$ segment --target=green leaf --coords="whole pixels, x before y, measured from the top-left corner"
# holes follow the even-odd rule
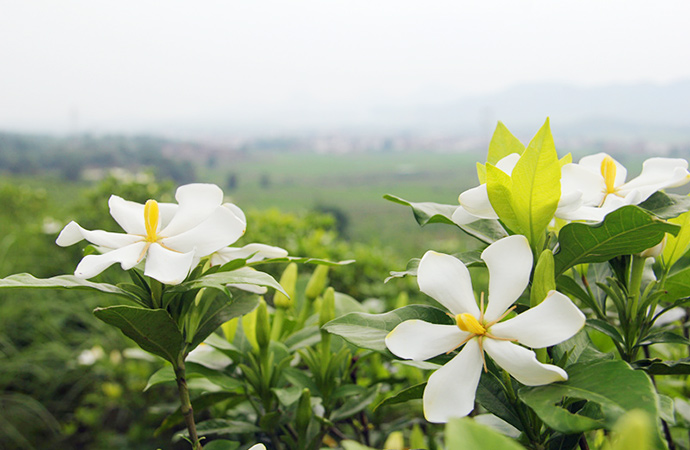
[[[578,433],[601,428],[612,429],[615,423],[625,412],[635,409],[643,410],[653,417],[658,417],[658,398],[655,388],[647,375],[630,367],[627,363],[619,360],[608,360],[571,366],[568,370],[569,377],[568,381],[541,386],[521,388],[518,393],[520,399],[533,409],[538,416],[551,428],[564,433]],[[562,405],[565,398],[576,400],[587,400],[598,412],[593,418],[571,412]],[[664,448],[660,433],[657,429],[656,440],[660,448]]]
[[[516,153],[522,155],[525,150],[525,146],[513,135],[503,123],[499,121],[492,136],[489,146],[487,162],[493,165],[505,157],[512,153]]]
[[[188,281],[175,286],[169,287],[165,292],[176,293],[183,293],[192,290],[207,288],[215,289],[226,292],[226,286],[236,284],[249,284],[273,288],[287,295],[281,285],[272,277],[269,274],[246,267],[243,267],[238,269],[230,271],[212,273],[193,280]]]
[[[451,449],[474,450],[500,449],[503,450],[524,450],[526,449],[514,440],[503,435],[486,426],[480,424],[469,418],[462,418],[460,419],[452,419],[447,423],[445,431],[445,438],[446,448]]]
[[[336,422],[347,418],[362,411],[370,404],[374,401],[378,393],[380,386],[376,385],[369,388],[362,394],[351,397],[344,402],[343,405],[336,409],[332,414],[330,418],[331,421]]]
[[[662,331],[647,335],[644,339],[640,344],[641,345],[653,344],[658,343],[669,343],[685,345],[687,346],[690,345],[690,340],[679,334],[674,333],[669,331]]]
[[[203,445],[203,450],[235,450],[239,448],[240,444],[239,442],[226,440],[215,440],[210,442]]]
[[[425,305],[409,305],[384,314],[350,313],[326,323],[323,328],[331,333],[342,337],[351,343],[357,346],[385,353],[391,355],[387,349],[384,340],[387,334],[396,326],[405,320],[418,319],[433,323],[446,324],[454,324],[453,320],[443,310]]]
[[[404,389],[393,395],[385,398],[373,407],[373,411],[375,411],[382,406],[386,406],[403,403],[412,400],[421,399],[423,395],[424,390],[426,386],[426,382],[424,382]]]
[[[556,289],[556,282],[554,276],[554,260],[553,253],[550,249],[546,249],[540,255],[535,268],[530,295],[530,306],[535,307],[545,299],[549,292]]]
[[[200,436],[207,435],[221,436],[225,435],[244,434],[249,434],[260,433],[261,429],[252,423],[246,422],[222,419],[212,419],[197,424],[197,431]],[[181,435],[188,436],[188,432],[186,429],[178,433]],[[193,408],[196,412],[196,407]],[[158,433],[160,433],[159,428]]]
[[[685,213],[677,217],[669,219],[670,222],[678,225],[681,227],[677,236],[668,235],[666,236],[667,242],[662,254],[663,260],[663,264],[667,271],[671,267],[687,252],[690,247],[690,213]],[[689,199],[690,197],[684,197]]]
[[[636,368],[643,370],[651,375],[686,375],[690,374],[690,358],[685,358],[675,361],[663,361],[660,359],[657,358],[653,359],[645,359],[636,361],[632,364]]]
[[[622,344],[624,343],[624,339],[618,330],[612,325],[602,320],[598,319],[588,319],[586,323],[589,327],[601,332],[608,336],[615,341]]]
[[[413,203],[393,195],[387,194],[384,195],[384,199],[403,205],[410,206],[418,223],[423,226],[432,223],[439,223],[454,224],[451,217],[459,205],[448,205],[429,202]]]
[[[344,450],[377,450],[370,447],[361,444],[356,441],[348,440],[344,440],[340,442]]]
[[[415,218],[419,224],[423,226],[429,223],[443,223],[456,225],[466,233],[488,244],[507,236],[506,232],[496,220],[481,219],[469,224],[461,225],[455,224],[452,220],[452,216],[459,205],[446,205],[430,202],[414,203],[392,195],[386,194],[384,198],[395,203],[412,207]]]
[[[666,301],[671,301],[690,296],[690,266],[668,277],[664,286],[665,293],[662,298]]]
[[[690,210],[690,197],[683,195],[672,194],[659,191],[657,191],[646,200],[638,205],[641,208],[662,219],[669,219],[674,218]]]
[[[250,424],[246,424],[242,422],[237,422],[225,421],[221,419],[214,419],[197,425],[197,430],[200,436],[207,434],[221,435],[233,433],[248,432],[258,431],[258,428]],[[191,400],[193,410],[196,415],[203,410],[220,402],[230,399],[243,399],[246,395],[233,392],[224,392],[220,391],[202,394]],[[162,432],[182,422],[184,417],[179,406],[176,411],[165,418],[159,427],[155,430],[154,435],[158,435]],[[237,429],[247,431],[229,431]],[[233,425],[238,427],[234,429]]]
[[[133,340],[144,350],[159,356],[176,365],[180,353],[184,344],[184,339],[177,325],[168,312],[162,309],[148,309],[126,306],[113,306],[106,308],[98,308],[94,311],[94,315],[101,320],[120,329],[124,334]]]
[[[556,275],[560,275],[570,268],[578,264],[593,262],[605,262],[617,256],[639,253],[646,249],[654,246],[662,240],[665,233],[677,234],[680,227],[663,221],[651,216],[637,206],[629,205],[618,209],[608,214],[603,222],[593,225],[588,225],[580,223],[571,223],[562,228],[559,235],[559,244],[555,255]]]
[[[575,364],[593,361],[600,361],[604,359],[612,359],[613,355],[600,352],[595,346],[585,330],[581,330],[576,335],[552,348],[552,353],[554,361],[558,362],[563,361],[564,365],[562,367],[567,368]]]
[[[201,343],[224,323],[232,319],[249,313],[255,309],[259,302],[259,298],[253,295],[237,296],[231,300],[224,296],[218,296],[212,299],[201,299],[210,303],[206,311],[200,321],[188,350],[190,351]]]
[[[500,169],[490,164],[487,164],[487,192],[491,205],[501,221],[513,232],[520,232],[520,224],[513,206],[513,182],[512,178]]]
[[[520,231],[527,236],[534,252],[541,251],[543,246],[544,232],[552,219],[557,208],[561,193],[560,180],[561,174],[560,166],[548,119],[534,137],[518,161],[511,175],[512,183],[512,206],[518,222]]]
[[[68,289],[97,291],[118,296],[123,297],[141,304],[143,303],[137,296],[130,292],[113,285],[104,283],[96,283],[71,275],[64,275],[43,279],[37,278],[30,274],[26,273],[22,273],[9,276],[0,280],[0,288],[10,288],[55,289]]]
[[[491,371],[482,374],[478,386],[476,394],[476,401],[491,413],[520,430],[524,427],[506,394],[506,390],[503,384]]]
[[[239,389],[243,386],[242,383],[218,370],[208,368],[200,364],[189,362],[185,362],[185,375],[187,380],[202,378],[206,379],[215,385],[226,391],[234,391]],[[145,391],[156,385],[166,383],[176,383],[176,377],[172,366],[167,365],[154,373],[149,379],[144,391]]]

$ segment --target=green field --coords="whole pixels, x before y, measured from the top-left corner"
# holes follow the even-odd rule
[[[413,201],[429,201],[457,205],[457,196],[463,190],[477,184],[474,154],[454,153],[374,153],[324,154],[285,152],[258,152],[229,164],[225,164],[199,171],[201,181],[211,181],[223,186],[232,200],[246,210],[276,208],[285,211],[302,211],[316,209],[341,211],[347,218],[344,235],[352,240],[362,242],[377,242],[387,245],[404,247],[407,254],[416,255],[423,249],[434,248],[438,250],[456,251],[458,231],[446,226],[439,227],[432,225],[421,231],[416,224],[409,209],[382,199],[384,194],[391,194]],[[230,174],[236,174],[236,187],[230,191],[227,186]]]

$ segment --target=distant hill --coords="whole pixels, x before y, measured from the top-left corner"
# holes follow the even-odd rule
[[[564,136],[575,137],[615,137],[640,135],[649,138],[668,137],[690,139],[690,79],[665,85],[644,84],[616,85],[593,87],[576,87],[563,84],[545,83],[518,85],[494,94],[471,96],[438,104],[421,105],[413,108],[379,108],[378,115],[392,121],[398,120],[400,124],[419,129],[473,133],[479,132],[501,120],[512,130],[532,134],[548,115],[552,119],[552,127]]]

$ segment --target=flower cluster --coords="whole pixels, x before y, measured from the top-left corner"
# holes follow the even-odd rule
[[[678,158],[651,158],[645,161],[640,175],[626,183],[627,171],[625,167],[606,153],[585,156],[577,163],[568,163],[561,168],[561,197],[554,217],[569,221],[583,221],[600,222],[609,213],[623,206],[639,204],[661,189],[678,187],[690,182],[687,160]],[[463,225],[482,219],[499,219],[489,199],[486,182],[466,191],[459,195],[459,205],[452,217],[455,224]],[[511,153],[498,161],[495,166],[509,177],[521,156],[517,153]]]

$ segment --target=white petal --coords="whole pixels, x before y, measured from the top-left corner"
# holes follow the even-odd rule
[[[611,155],[604,153],[600,153],[592,155],[586,156],[579,161],[579,165],[584,167],[594,173],[600,174],[603,180],[603,175],[601,171],[601,165],[603,160]],[[624,184],[627,176],[627,171],[625,167],[616,160],[612,158],[616,167],[616,174],[614,182],[614,186],[617,187]]]
[[[452,256],[432,251],[427,251],[418,265],[417,279],[420,290],[433,298],[443,305],[454,315],[469,313],[476,317],[480,316],[472,288],[471,279],[468,270],[460,260]]]
[[[580,206],[582,207],[572,210],[557,210],[556,215],[558,218],[569,221],[580,221],[599,222],[603,221],[607,213],[610,212],[601,208],[592,206]]]
[[[144,220],[144,205],[134,202],[125,200],[118,196],[112,195],[108,202],[111,215],[127,234],[133,234],[146,236],[146,232]]]
[[[181,283],[186,278],[190,271],[194,260],[194,252],[180,253],[166,249],[158,244],[152,244],[149,248],[147,256],[144,274],[157,280],[162,283],[172,285]]]
[[[225,204],[221,205],[229,209],[242,221],[246,224],[247,222],[246,217],[244,213],[241,208],[240,209],[237,205],[230,203],[223,203]]]
[[[127,234],[107,232],[102,230],[87,230],[78,225],[76,222],[72,221],[66,225],[56,240],[56,243],[60,246],[68,246],[78,242],[84,239],[100,247],[104,247],[110,249],[120,248],[142,240],[142,236],[136,236]]]
[[[463,192],[459,197],[459,202],[464,209],[469,213],[480,218],[489,219],[499,219],[491,204],[489,199],[486,184],[482,184]]]
[[[561,179],[561,198],[568,198],[575,193],[580,193],[580,200],[584,206],[597,206],[603,201],[606,188],[605,181],[600,171],[594,172],[580,165],[571,163],[563,166],[561,170],[562,174]],[[559,207],[561,206],[559,201]]]
[[[533,262],[532,253],[526,238],[521,235],[514,235],[499,240],[492,244],[484,250],[481,256],[486,263],[489,273],[489,281],[488,304],[485,311],[484,319],[489,322],[496,320],[518,299],[528,285]]]
[[[511,319],[492,326],[489,332],[496,337],[515,339],[520,343],[532,348],[541,348],[555,345],[568,339],[577,333],[585,325],[585,316],[572,302],[568,297],[556,291],[551,291],[545,300],[538,305]]]
[[[202,257],[208,255],[233,243],[244,234],[246,224],[239,219],[230,209],[220,206],[207,219],[196,226],[178,235],[163,238],[159,242],[169,248],[184,253],[195,250],[197,255]]]
[[[443,423],[454,417],[465,417],[473,410],[477,387],[483,367],[481,353],[476,339],[471,339],[453,359],[432,374],[429,379],[423,395],[423,402],[425,418],[430,422]]]
[[[687,172],[688,164],[686,160],[678,158],[650,158],[643,163],[643,167],[639,176],[620,186],[620,194],[624,196],[632,190],[637,190],[640,194],[640,199],[638,203],[645,200],[655,192],[662,189],[681,186],[690,181],[690,173]]]
[[[497,162],[495,166],[510,176],[521,156],[517,153],[512,153],[502,158],[502,159]]]
[[[434,324],[420,320],[413,319],[402,322],[391,331],[385,338],[386,345],[392,353],[401,358],[422,361],[453,350],[460,345],[463,340],[468,337],[469,333],[462,331],[455,325],[446,325]]]
[[[159,234],[166,237],[177,235],[193,228],[207,219],[210,215],[214,214],[217,208],[221,206],[223,199],[223,195],[222,191],[218,186],[211,184],[190,184],[179,187],[176,192],[176,196],[179,206],[175,214],[165,228],[162,229]]]
[[[460,205],[453,214],[451,218],[454,223],[458,225],[463,225],[471,223],[481,219],[481,218],[472,214],[468,212]]]
[[[266,450],[266,447],[262,444],[257,444],[253,446],[248,450]]]
[[[534,352],[511,342],[485,338],[483,341],[483,348],[492,358],[495,362],[513,376],[516,380],[525,385],[531,386],[547,384],[558,381],[564,381],[568,379],[567,373],[559,367],[541,363],[537,360]]]
[[[211,265],[220,265],[236,259],[243,259],[250,258],[246,261],[250,263],[269,258],[282,258],[288,256],[288,251],[281,248],[258,243],[252,243],[240,248],[226,247],[215,252],[211,257]]]
[[[145,242],[141,241],[100,255],[87,255],[82,259],[75,270],[75,276],[88,279],[97,275],[115,263],[120,263],[123,270],[128,270],[135,266],[139,261],[142,253],[146,246]]]

